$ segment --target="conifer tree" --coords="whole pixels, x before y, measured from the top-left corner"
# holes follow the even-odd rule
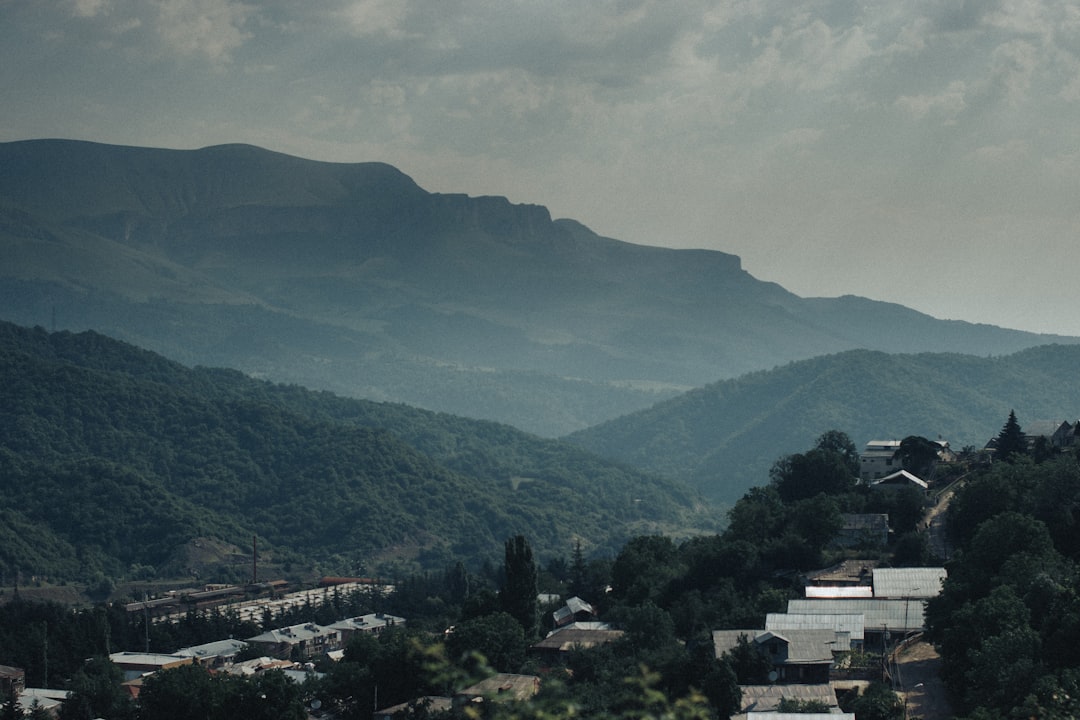
[[[499,598],[503,609],[521,624],[526,638],[532,638],[536,633],[538,622],[538,593],[537,570],[531,549],[524,535],[517,535],[505,542],[505,584]]]
[[[1015,411],[1011,409],[1006,423],[996,438],[995,458],[1001,460],[1008,460],[1017,455],[1026,455],[1027,447],[1025,436],[1016,418]]]

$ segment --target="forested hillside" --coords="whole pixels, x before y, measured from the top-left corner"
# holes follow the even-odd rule
[[[871,439],[899,439],[912,435],[946,439],[957,451],[966,445],[983,446],[996,432],[1013,408],[1021,422],[1056,419],[1074,421],[1080,413],[1080,347],[1050,344],[995,359],[955,354],[889,354],[867,351],[852,351],[816,358],[706,386],[650,408],[575,434],[568,439],[587,449],[644,470],[687,481],[716,501],[732,503],[748,488],[762,483],[775,459],[809,445],[816,436],[832,428],[844,429],[860,447]]]
[[[95,333],[50,333],[0,323],[0,488],[5,498],[0,544],[0,570],[7,576],[71,578],[183,575],[201,561],[203,572],[246,577],[251,536],[257,535],[268,559],[285,572],[386,572],[388,561],[421,561],[441,568],[449,557],[478,561],[512,534],[527,533],[540,552],[564,555],[579,538],[590,551],[613,548],[635,533],[662,530],[688,531],[710,518],[694,493],[681,485],[615,466],[560,442],[542,440],[509,427],[255,381],[233,371],[186,367]],[[225,554],[194,560],[220,546]]]

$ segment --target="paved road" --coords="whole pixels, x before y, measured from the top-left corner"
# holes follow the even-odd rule
[[[933,720],[949,720],[953,715],[940,676],[941,658],[932,645],[922,640],[910,644],[897,653],[894,682],[898,683],[896,689],[905,700],[906,715],[908,719]]]

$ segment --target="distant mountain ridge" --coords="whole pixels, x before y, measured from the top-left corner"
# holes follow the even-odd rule
[[[0,318],[58,329],[95,329],[187,363],[234,367],[260,377],[503,422],[553,437],[649,406],[689,388],[796,360],[860,347],[893,352],[929,351],[1000,355],[1063,338],[934,319],[897,305],[857,298],[805,299],[744,272],[738,257],[720,252],[646,247],[601,237],[573,220],[553,220],[543,206],[511,204],[504,198],[429,193],[389,164],[314,162],[239,144],[183,151],[125,147],[65,140],[40,140],[0,144]]]
[[[967,445],[981,447],[998,433],[1012,409],[1022,424],[1043,420],[1076,421],[1080,416],[1080,345],[1047,345],[996,358],[940,353],[896,354],[859,350],[819,357],[705,386],[647,409],[571,435],[567,439],[597,454],[634,467],[686,481],[716,502],[732,503],[751,487],[768,483],[770,466],[782,456],[809,449],[820,434],[833,429],[847,433],[860,449],[871,439],[902,439],[910,434],[949,441],[956,451]]]

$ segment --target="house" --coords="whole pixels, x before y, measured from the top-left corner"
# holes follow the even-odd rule
[[[1047,449],[1062,449],[1070,446],[1075,443],[1077,429],[1067,421],[1050,421],[1042,420],[1028,423],[1023,429],[1025,438],[1029,451],[1034,449],[1037,443],[1043,443]]]
[[[453,708],[453,699],[445,696],[424,696],[375,711],[373,715],[373,720],[392,720],[396,715],[409,713],[410,718],[416,716],[409,712],[416,708],[423,708],[427,711],[425,717],[450,712]]]
[[[521,701],[530,699],[539,692],[540,680],[539,676],[499,673],[457,692],[455,696],[455,704],[487,700],[500,701]]]
[[[395,616],[383,613],[374,613],[342,620],[329,625],[330,629],[337,630],[341,635],[340,646],[344,647],[352,637],[359,633],[378,634],[389,628],[400,626],[404,627],[406,623],[405,618]]]
[[[844,599],[799,599],[789,600],[787,610],[788,614],[838,614],[843,615],[860,613],[864,615],[864,647],[880,647],[884,644],[925,629],[925,601],[920,598],[909,598],[899,599],[880,598]]]
[[[263,657],[237,662],[222,668],[222,672],[232,675],[247,676],[257,675],[264,672],[274,670],[286,671],[297,668],[297,662],[264,656]]]
[[[43,688],[24,688],[17,698],[25,716],[29,716],[35,704],[54,718],[59,716],[60,706],[69,695],[69,691]]]
[[[426,708],[425,715],[445,713],[472,703],[478,705],[488,701],[494,702],[521,701],[530,699],[539,692],[540,678],[533,675],[524,675],[499,673],[457,692],[453,698],[441,696],[426,696],[375,711],[372,720],[392,720],[396,715],[408,713],[415,708]],[[482,710],[478,714],[481,718],[484,714]]]
[[[874,598],[917,598],[928,599],[941,594],[942,584],[948,575],[945,567],[922,567],[920,568],[875,568],[873,572]]]
[[[856,720],[856,715],[853,713],[834,712],[824,713],[784,713],[772,711],[766,711],[762,712],[752,712],[742,715],[734,715],[731,720]]]
[[[613,642],[623,636],[623,631],[608,629],[594,629],[571,627],[567,627],[554,631],[538,642],[530,646],[529,653],[538,657],[549,666],[561,663],[569,653],[582,649],[586,649]]]
[[[758,685],[740,686],[741,700],[740,714],[755,713],[752,717],[757,717],[757,713],[775,712],[783,700],[821,703],[835,712],[839,711],[836,694],[831,685],[827,683],[787,685]]]
[[[25,673],[24,669],[12,666],[0,665],[0,689],[5,697],[9,697],[22,692],[25,687]]]
[[[283,659],[308,660],[341,647],[341,631],[311,623],[305,623],[268,631],[247,639],[248,643],[256,646],[272,657]]]
[[[764,629],[784,633],[793,630],[815,629],[820,630],[829,630],[847,634],[853,647],[861,647],[864,639],[864,614],[860,613],[844,614],[809,614],[767,613]]]
[[[227,639],[181,649],[174,654],[181,656],[192,657],[196,663],[215,668],[232,662],[240,651],[247,647],[247,643],[233,639]]]
[[[889,528],[888,523],[889,518],[888,514],[878,513],[865,514],[845,513],[840,516],[843,524],[840,531],[832,542],[834,546],[842,548],[869,547],[884,547],[888,541]]]
[[[850,639],[848,635],[831,630],[791,630],[782,632],[766,630],[721,630],[713,632],[714,651],[717,658],[737,647],[741,637],[760,648],[771,659],[776,682],[789,684],[802,683],[827,683],[834,660],[833,653],[850,650]]]
[[[901,468],[901,462],[897,454],[900,448],[901,440],[870,440],[860,455],[860,479],[866,482],[881,478],[892,473],[896,470]]]
[[[900,470],[879,479],[870,482],[871,489],[882,491],[894,491],[906,488],[914,488],[925,494],[929,487],[927,483],[913,474],[905,470]]]
[[[807,585],[825,587],[854,586],[870,586],[872,569],[878,564],[875,560],[861,559],[863,560],[845,560],[827,568],[807,573],[806,578]]]
[[[194,657],[175,654],[161,654],[130,652],[117,652],[109,655],[109,660],[123,671],[125,681],[129,681],[155,672],[194,663]]]
[[[596,616],[596,612],[592,605],[578,597],[575,596],[568,599],[565,605],[552,613],[555,627],[561,627],[571,623],[595,620]]]

